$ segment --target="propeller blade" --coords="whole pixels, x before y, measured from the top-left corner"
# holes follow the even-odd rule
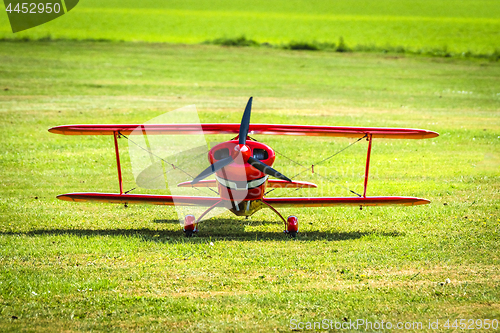
[[[249,131],[250,120],[252,103],[253,97],[250,97],[247,104],[241,121],[239,133],[239,144],[244,144],[246,143],[246,139]]]
[[[233,161],[232,157],[228,157],[218,161],[211,165],[203,171],[195,178],[193,180],[190,184],[195,184],[199,182],[201,180],[205,178],[219,170],[233,162]]]
[[[291,182],[292,180],[282,174],[266,164],[259,160],[253,157],[249,157],[247,161],[250,164],[256,169],[266,174],[286,181]]]

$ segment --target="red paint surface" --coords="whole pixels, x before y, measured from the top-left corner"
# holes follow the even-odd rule
[[[57,198],[62,200],[69,201],[79,202],[92,201],[110,203],[125,204],[144,203],[160,205],[172,205],[191,206],[204,206],[209,207],[220,201],[220,198],[216,197],[194,197],[182,196],[160,195],[130,194],[104,193],[67,193],[69,194],[58,195]]]
[[[123,184],[122,177],[120,160],[119,153],[119,149],[117,139],[118,133],[116,132],[114,132],[114,143],[116,158],[118,175],[119,187],[120,194],[123,194]]]
[[[271,147],[259,142],[247,140],[246,145],[240,145],[237,140],[226,141],[213,147],[208,154],[208,159],[211,164],[217,162],[214,156],[215,152],[222,149],[228,149],[230,154],[232,154],[235,161],[215,173],[217,176],[230,181],[244,183],[267,176],[263,173],[256,169],[246,162],[249,156],[253,156],[254,149],[261,149],[267,151],[268,158],[261,161],[271,167],[275,160],[275,154]],[[236,201],[262,199],[266,189],[266,182],[260,186],[255,188],[238,190],[230,189],[221,184],[217,184],[220,197],[225,200],[238,200]]]
[[[389,197],[309,197],[297,197],[275,198],[265,198],[264,201],[275,207],[320,207],[343,206],[372,206],[395,205],[421,205],[430,203],[430,201],[426,199],[411,197],[405,197],[391,196]]]
[[[287,219],[287,231],[290,232],[298,232],[298,218],[295,216],[289,216]]]
[[[295,125],[277,124],[251,124],[249,130],[249,136],[257,134],[278,135],[319,136],[346,137],[360,138],[368,134],[372,134],[374,138],[411,139],[423,139],[436,137],[440,135],[432,131],[419,129],[397,128],[351,127],[337,126]],[[235,134],[239,133],[240,124],[150,124],[142,125],[138,124],[120,125],[89,124],[87,125],[69,125],[57,126],[48,130],[52,133],[71,135],[113,135],[113,132],[118,131],[122,134],[129,135],[140,126],[143,126],[148,135],[203,134]],[[137,131],[137,134],[142,134],[142,131]]]
[[[197,227],[196,219],[194,215],[190,214],[188,215],[186,215],[184,221],[184,230],[187,231],[196,231]]]
[[[363,197],[366,197],[367,186],[369,173],[369,169],[371,153],[372,141],[372,135],[369,135],[368,138],[369,142],[367,152],[367,156],[365,168],[364,188]]]
[[[289,182],[284,180],[278,179],[267,179],[267,188],[317,188],[318,186],[314,183],[303,181],[295,181]],[[217,187],[218,185],[216,180],[202,180],[197,183],[193,185],[190,181],[183,182],[176,185],[179,187]]]

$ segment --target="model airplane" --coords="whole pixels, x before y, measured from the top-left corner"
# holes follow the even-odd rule
[[[252,97],[246,107],[240,124],[201,124],[196,126],[191,124],[109,125],[65,125],[51,128],[48,132],[69,135],[112,135],[114,139],[120,193],[73,193],[58,195],[58,199],[75,202],[92,201],[123,204],[142,203],[161,205],[202,206],[207,207],[206,211],[197,218],[191,214],[184,217],[184,231],[187,237],[198,231],[198,223],[208,212],[217,207],[226,208],[238,216],[250,216],[262,208],[270,208],[285,224],[287,233],[294,238],[298,233],[298,217],[290,216],[286,219],[278,212],[277,208],[290,207],[371,206],[394,205],[415,205],[428,204],[430,200],[413,197],[385,196],[366,196],[372,143],[373,138],[402,139],[423,139],[437,137],[438,133],[426,130],[391,128],[374,128],[298,125],[250,124]],[[122,135],[132,135],[137,127],[147,131],[148,135],[155,134],[239,134],[235,139],[213,146],[207,154],[211,165],[191,181],[178,184],[179,187],[212,187],[218,189],[219,197],[162,195],[128,194],[123,192],[122,176],[117,138]],[[318,186],[312,183],[293,180],[272,168],[276,156],[272,148],[262,143],[248,139],[250,134],[348,137],[368,140],[363,194],[356,197],[265,197],[266,188],[313,188]],[[212,174],[216,174],[214,180],[204,180]]]

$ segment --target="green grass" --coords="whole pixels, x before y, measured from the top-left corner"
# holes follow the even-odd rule
[[[200,1],[171,1],[167,3],[149,0],[138,3],[131,1],[87,1],[82,1],[69,14],[41,26],[12,35],[6,14],[0,22],[0,38],[28,38],[37,39],[45,37],[71,39],[96,39],[180,43],[198,43],[224,38],[234,39],[242,36],[260,43],[269,43],[274,45],[305,44],[327,44],[338,43],[340,37],[344,38],[347,46],[353,49],[374,50],[404,50],[408,52],[429,53],[491,55],[498,50],[500,23],[500,8],[495,0],[454,0],[432,1],[428,0],[410,1],[385,0],[377,1],[364,0],[350,1],[235,1],[221,0],[208,2]]]
[[[480,318],[500,319],[499,253],[500,128],[498,120],[500,64],[475,60],[313,52],[295,52],[275,49],[128,43],[61,42],[0,43],[0,123],[2,127],[0,158],[0,330],[27,330],[289,331],[290,320],[352,320],[417,321]],[[431,205],[414,207],[286,209],[284,215],[297,214],[301,233],[295,242],[284,237],[278,218],[264,209],[247,221],[227,214],[203,223],[197,237],[184,239],[174,208],[136,205],[128,207],[89,203],[75,204],[54,199],[57,194],[76,191],[118,191],[111,137],[68,137],[47,133],[50,126],[74,123],[139,123],[185,105],[196,104],[202,122],[239,122],[248,96],[254,96],[252,122],[429,128],[441,134],[433,140],[374,140],[372,170],[368,191],[370,195],[411,195],[431,199]],[[353,141],[266,136],[258,137],[282,153],[307,164],[320,159]],[[319,170],[360,192],[366,143],[361,141]],[[127,188],[134,187],[125,141],[120,139]],[[344,188],[321,183],[329,194],[347,195]],[[275,165],[288,173],[294,169],[279,157]],[[442,286],[437,283],[449,278],[452,283]]]

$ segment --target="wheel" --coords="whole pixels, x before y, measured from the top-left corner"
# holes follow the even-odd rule
[[[287,219],[287,230],[284,232],[287,233],[290,237],[295,238],[296,238],[298,231],[298,218],[295,216],[289,216]]]
[[[197,230],[197,225],[195,216],[190,214],[191,215],[186,215],[184,221],[184,230],[183,228],[186,237],[192,237],[194,233],[195,233],[199,230]]]

